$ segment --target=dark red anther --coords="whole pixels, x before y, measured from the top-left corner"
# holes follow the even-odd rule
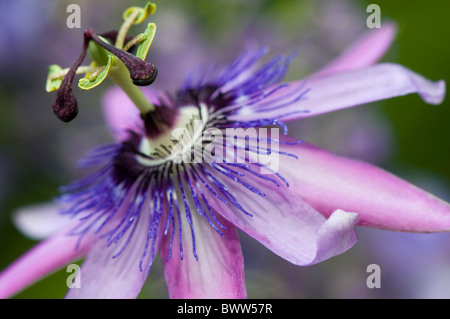
[[[106,50],[110,52],[118,58],[125,64],[129,71],[133,84],[140,86],[147,86],[153,83],[156,78],[158,72],[156,67],[152,64],[142,60],[132,54],[125,51],[117,48],[101,40],[95,32],[91,29],[86,31],[91,38],[95,42]]]
[[[79,57],[64,78],[57,93],[57,96],[53,105],[53,110],[56,116],[61,120],[65,122],[69,122],[77,116],[78,112],[78,105],[77,100],[73,94],[72,89],[72,84],[77,70],[83,61],[86,55],[90,37],[85,31],[84,36],[83,50]]]
[[[69,122],[77,116],[78,112],[78,105],[77,100],[73,94],[72,89],[73,81],[77,70],[80,66],[86,56],[89,43],[92,40],[105,49],[110,52],[122,61],[129,70],[133,84],[140,86],[146,86],[152,84],[156,78],[158,72],[156,67],[152,64],[142,60],[132,54],[117,48],[101,40],[95,32],[91,29],[84,31],[84,40],[82,52],[74,64],[64,78],[57,93],[57,96],[53,105],[53,110],[56,116],[61,120],[65,122]],[[104,34],[106,38],[113,39],[117,37],[117,32],[113,31]]]

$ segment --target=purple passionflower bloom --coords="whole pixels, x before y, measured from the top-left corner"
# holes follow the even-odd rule
[[[245,298],[244,261],[237,233],[237,227],[286,260],[301,266],[312,265],[347,251],[357,240],[354,230],[356,225],[411,232],[441,232],[450,230],[450,205],[428,193],[381,169],[360,161],[342,157],[282,134],[276,138],[271,135],[257,138],[276,145],[278,149],[242,146],[243,136],[233,136],[232,150],[252,156],[267,153],[280,157],[277,171],[261,162],[176,162],[171,154],[170,133],[182,127],[192,133],[190,143],[210,129],[281,127],[287,129],[283,123],[376,101],[417,92],[427,104],[441,104],[445,93],[445,82],[432,82],[402,66],[394,64],[374,64],[389,47],[395,32],[393,25],[384,24],[382,29],[371,31],[330,64],[306,79],[281,83],[292,56],[275,58],[260,67],[255,67],[266,50],[240,55],[230,64],[221,68],[206,68],[189,76],[182,88],[172,95],[148,89],[145,93],[154,108],[146,114],[140,112],[123,92],[115,89],[107,93],[104,100],[105,116],[116,142],[96,149],[83,161],[83,165],[100,167],[95,172],[63,189],[64,194],[57,203],[22,209],[15,215],[19,228],[37,238],[47,238],[0,273],[0,297],[8,297],[46,274],[84,256],[81,287],[69,289],[67,298],[134,298],[139,294],[157,254],[161,257],[170,298]],[[229,146],[232,142],[226,139],[215,150]],[[194,120],[200,121],[200,129],[193,127]],[[70,112],[64,119],[73,118]]]

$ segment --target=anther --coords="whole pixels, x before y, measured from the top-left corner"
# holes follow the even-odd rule
[[[158,72],[156,67],[152,64],[144,61],[130,53],[123,50],[119,49],[100,39],[98,35],[91,29],[84,31],[84,40],[82,52],[74,64],[69,70],[62,81],[60,86],[53,106],[53,110],[56,116],[61,120],[65,122],[69,122],[77,116],[78,112],[78,103],[72,91],[72,86],[75,75],[77,71],[84,59],[87,53],[89,43],[91,40],[95,42],[103,48],[111,53],[123,62],[130,72],[130,77],[134,85],[145,86],[152,84],[156,78]],[[109,39],[114,39],[117,35],[117,31],[111,31],[102,35]]]
[[[143,86],[147,86],[153,83],[156,78],[158,72],[156,67],[152,64],[142,60],[135,56],[123,50],[117,48],[101,40],[95,32],[91,29],[86,31],[89,35],[91,39],[106,50],[110,52],[114,55],[124,63],[128,69],[130,73],[130,77],[134,85]]]
[[[69,122],[77,116],[78,112],[78,104],[77,100],[73,94],[72,90],[72,86],[73,80],[77,70],[83,61],[86,55],[89,41],[89,36],[85,31],[84,36],[83,49],[81,54],[65,76],[63,80],[57,93],[57,96],[53,105],[53,110],[56,116],[61,120],[65,122]]]

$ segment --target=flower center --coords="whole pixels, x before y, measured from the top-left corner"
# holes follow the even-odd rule
[[[203,143],[202,136],[208,122],[208,112],[206,104],[201,104],[200,107],[194,106],[186,106],[179,109],[178,118],[174,123],[172,129],[166,131],[155,138],[143,137],[139,146],[139,152],[136,156],[137,161],[144,166],[151,167],[162,165],[168,162],[178,163],[182,162],[190,161],[199,147],[200,149]]]

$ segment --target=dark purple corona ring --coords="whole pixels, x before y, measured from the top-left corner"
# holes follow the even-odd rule
[[[222,237],[225,227],[218,219],[207,198],[211,196],[228,206],[243,218],[251,218],[257,212],[250,210],[229,191],[229,183],[239,183],[247,192],[258,195],[264,203],[265,191],[258,188],[259,181],[269,181],[278,187],[289,187],[288,181],[270,167],[257,161],[250,161],[248,157],[271,154],[296,158],[295,154],[279,151],[278,144],[293,145],[300,143],[296,141],[283,142],[270,136],[254,137],[235,135],[227,136],[218,143],[205,135],[212,129],[254,129],[269,126],[281,127],[284,134],[288,129],[277,117],[246,121],[233,121],[228,118],[246,108],[256,107],[262,112],[278,111],[304,98],[309,92],[302,83],[287,91],[287,84],[277,84],[283,77],[293,56],[282,56],[272,59],[243,81],[239,80],[240,75],[250,71],[265,53],[266,48],[254,53],[244,53],[228,66],[218,69],[209,76],[191,74],[182,88],[173,95],[160,96],[154,111],[141,116],[141,126],[134,130],[129,130],[126,138],[121,142],[101,147],[91,152],[81,163],[84,168],[98,167],[96,172],[62,189],[64,194],[60,199],[65,209],[62,213],[78,218],[81,222],[70,234],[82,237],[92,232],[102,233],[108,245],[119,245],[114,258],[118,257],[127,247],[139,224],[147,220],[146,242],[140,264],[141,272],[146,258],[153,260],[157,251],[158,233],[170,234],[170,260],[174,240],[178,241],[179,256],[183,259],[182,228],[187,226],[191,234],[192,253],[197,260],[195,227],[192,214],[198,214]],[[176,161],[173,155],[177,141],[167,138],[175,128],[182,128],[191,138],[192,146],[184,150],[184,155],[188,154],[188,160]],[[204,154],[204,148],[214,145],[214,160],[194,162],[195,154]],[[273,103],[271,96],[284,89],[287,93],[277,97],[280,103]],[[293,113],[307,113],[308,110],[287,111],[279,117],[287,116]],[[240,161],[229,161],[231,151],[234,158],[241,157]],[[245,144],[235,143],[236,139]],[[244,177],[251,174],[251,179]],[[195,126],[195,121],[201,124]]]

